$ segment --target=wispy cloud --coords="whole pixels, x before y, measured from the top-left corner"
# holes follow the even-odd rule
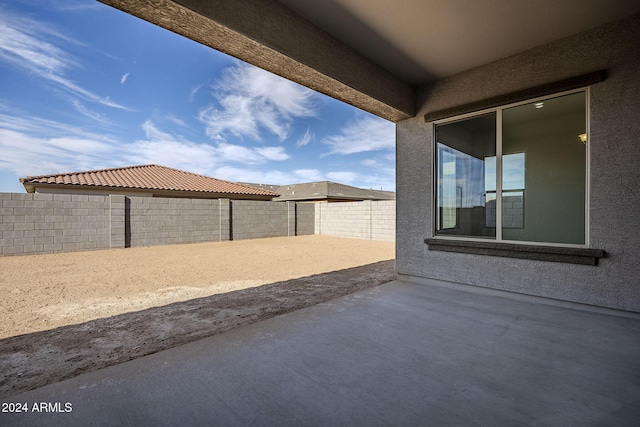
[[[365,159],[360,162],[361,165],[366,167],[373,171],[380,173],[391,174],[393,177],[395,174],[395,153],[389,154],[391,155],[381,157],[376,159],[372,158]]]
[[[261,132],[265,130],[275,135],[282,141],[287,138],[289,130],[294,118],[315,116],[315,111],[312,100],[314,92],[308,89],[260,69],[246,64],[242,64],[225,70],[221,81],[213,87],[213,93],[218,105],[211,105],[201,110],[199,117],[206,127],[207,135],[215,139],[226,133],[261,140]]]
[[[321,142],[329,146],[331,150],[324,155],[336,154],[350,154],[380,150],[394,149],[395,145],[395,125],[385,120],[369,115],[361,115],[346,125],[339,134],[324,138]]]
[[[52,74],[61,75],[69,67],[76,65],[75,61],[68,53],[49,42],[45,40],[45,34],[50,39],[62,39],[61,34],[46,24],[13,14],[4,9],[0,17],[0,54],[4,60],[13,64],[33,71],[40,75]]]
[[[116,142],[114,139],[99,133],[88,131],[82,128],[75,127],[68,124],[33,116],[24,115],[18,116],[5,112],[0,112],[0,129],[4,129],[19,132],[34,138],[66,137],[69,136],[78,137],[84,139],[93,139]]]
[[[243,146],[225,143],[219,143],[216,148],[216,152],[218,156],[218,159],[228,162],[239,163],[247,165],[256,165],[265,163],[266,159],[254,150]]]
[[[296,143],[296,146],[299,148],[305,146],[315,139],[315,135],[308,127],[304,134],[300,137]]]
[[[263,165],[269,161],[285,160],[288,156],[282,147],[261,147],[253,148],[224,143],[218,144],[194,142],[158,128],[152,121],[143,122],[144,137],[128,143],[109,136],[93,133],[59,123],[34,117],[17,118],[0,113],[0,151],[4,154],[0,158],[0,170],[12,171],[20,176],[24,176],[152,163],[160,164],[233,181],[257,182],[282,185],[303,182],[329,180],[369,188],[383,188],[391,191],[395,188],[393,168],[377,169],[374,174],[351,171],[333,171],[325,173],[318,169],[298,169],[289,172],[275,169],[264,169]],[[364,162],[369,167],[379,166],[378,161]]]
[[[323,181],[327,179],[325,177],[320,170],[316,169],[299,169],[294,171],[295,176],[297,180],[288,182],[292,184],[298,182],[304,182]]]
[[[177,117],[173,114],[166,114],[163,118],[163,119],[181,127],[185,127],[187,126],[185,122],[181,119]]]
[[[43,80],[54,84],[59,88],[74,96],[113,108],[128,110],[125,106],[113,101],[108,97],[99,96],[75,83],[65,75],[69,70],[80,66],[79,61],[71,54],[55,44],[55,42],[81,44],[52,26],[45,23],[21,16],[3,9],[0,15],[0,60],[26,71]]]
[[[72,100],[72,104],[77,111],[83,115],[92,119],[104,125],[111,125],[113,124],[106,115],[90,110],[79,101],[77,100]]]
[[[358,174],[353,172],[347,171],[339,171],[337,172],[327,172],[327,176],[330,180],[351,185],[358,179]]]
[[[141,126],[145,137],[130,141],[123,141],[114,137],[90,132],[61,123],[34,117],[16,117],[0,112],[0,170],[11,171],[21,176],[122,166],[127,165],[154,163],[211,175],[219,168],[229,173],[221,178],[232,179],[244,171],[251,171],[252,166],[263,165],[271,161],[281,161],[290,158],[283,147],[246,147],[227,143],[195,142],[177,134],[165,131],[148,119]],[[274,172],[262,176],[263,182],[268,182],[267,177],[283,179],[292,175]],[[255,171],[250,176],[259,176],[260,172]],[[236,164],[240,167],[233,167],[229,165]]]
[[[230,181],[259,183],[281,185],[288,184],[296,181],[296,177],[288,173],[277,170],[263,170],[230,166],[222,166],[216,168],[213,172],[213,176]]]
[[[365,188],[382,189],[390,191],[394,191],[395,187],[395,152],[390,152],[386,153],[382,152],[377,152],[380,154],[375,158],[370,158],[364,159],[359,163],[367,169],[362,172],[359,183]]]
[[[17,119],[4,115],[0,115],[0,150],[3,154],[0,158],[0,170],[8,170],[22,176],[87,169],[112,166],[116,165],[120,159],[112,153],[118,153],[117,142],[111,138],[87,132],[60,124],[34,118]]]
[[[202,83],[192,87],[189,94],[189,100],[193,100],[197,93],[198,94],[199,93],[201,89],[209,84],[210,83]]]
[[[361,161],[360,164],[364,166],[373,168],[377,168],[381,166],[381,163],[378,161],[374,159],[365,159]]]
[[[98,10],[102,6],[93,2],[87,2],[83,0],[50,0],[44,3],[52,9],[62,11],[72,12],[76,11],[93,10],[93,9]]]
[[[141,125],[147,139],[137,141],[126,146],[127,158],[136,163],[157,163],[178,168],[193,170],[211,169],[222,164],[235,163],[247,165],[261,165],[271,161],[281,161],[290,158],[283,147],[248,147],[221,142],[215,144],[190,141],[182,136],[166,132],[158,128],[152,121],[148,120]]]
[[[275,161],[283,161],[289,159],[290,157],[285,151],[284,147],[278,146],[271,147],[255,147],[254,150],[263,157],[268,160]]]
[[[151,163],[164,165],[197,173],[207,174],[217,163],[216,153],[213,147],[188,141],[172,140],[148,140],[138,140],[126,147],[126,154],[123,156],[124,164],[147,164]]]
[[[120,80],[120,84],[122,85],[126,82],[128,77],[130,74],[130,72],[128,72],[123,75],[122,76]]]

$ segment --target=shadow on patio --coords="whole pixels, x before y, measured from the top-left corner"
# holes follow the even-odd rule
[[[242,326],[322,302],[393,280],[395,276],[395,260],[390,260],[367,265],[299,278],[191,300],[118,315],[45,331],[16,336],[0,340],[0,398],[2,398],[112,365],[120,363],[230,330]]]

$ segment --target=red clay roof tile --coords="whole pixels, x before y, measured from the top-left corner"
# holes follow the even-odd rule
[[[270,191],[219,179],[158,165],[153,164],[80,172],[65,173],[49,175],[31,176],[19,179],[24,184],[55,184],[108,187],[130,189],[168,190],[179,191],[269,196],[276,197],[280,195]]]

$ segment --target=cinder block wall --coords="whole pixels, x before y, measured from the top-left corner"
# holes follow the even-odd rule
[[[319,234],[362,239],[391,241],[395,241],[395,201],[372,201],[337,203],[316,203],[315,222],[315,233]]]
[[[371,224],[372,228],[371,233],[371,240],[395,241],[395,236],[396,204],[394,199],[389,201],[382,201],[372,202],[372,206],[371,215],[372,213]]]
[[[132,247],[301,235],[323,234],[364,239],[393,241],[395,236],[395,201],[322,204],[215,199],[160,198],[117,195],[101,196],[96,195],[0,193],[0,255],[45,253]]]
[[[290,231],[293,236],[295,231],[290,229],[289,220],[289,207],[288,203],[276,202],[241,200],[233,200],[231,203],[231,235],[233,240],[240,240],[267,237],[289,236]]]
[[[111,241],[110,200],[109,196],[96,196],[61,194],[36,194],[0,193],[0,253],[4,255],[99,249],[106,249],[110,247]]]
[[[152,198],[148,197],[127,197],[126,208],[128,212],[129,224],[127,232],[129,236],[128,246],[134,247],[212,241],[220,241],[219,210],[219,201],[215,199]]]
[[[315,234],[315,225],[314,221],[315,215],[315,204],[311,203],[296,203],[296,235],[311,235]]]

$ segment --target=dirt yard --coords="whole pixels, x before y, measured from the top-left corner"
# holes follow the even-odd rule
[[[0,373],[0,398],[12,395],[85,372],[128,360],[341,296],[389,281],[394,278],[394,243],[316,236],[305,236],[55,254],[0,257]]]

